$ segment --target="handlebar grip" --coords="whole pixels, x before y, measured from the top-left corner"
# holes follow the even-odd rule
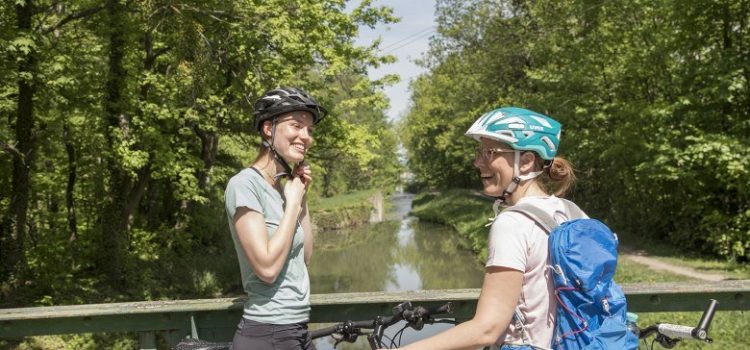
[[[447,302],[447,303],[437,307],[429,308],[429,309],[419,306],[412,310],[406,310],[402,312],[402,318],[408,322],[413,322],[418,319],[425,319],[435,315],[448,314],[453,313],[453,307],[451,302]]]
[[[698,325],[693,331],[692,336],[697,339],[702,340],[706,340],[708,336],[708,330],[710,326],[717,307],[719,302],[710,298],[710,302],[707,308],[702,315]]]
[[[452,314],[454,310],[453,311],[453,306],[452,302],[448,302],[438,307],[427,309],[426,315],[431,315],[448,314]]]
[[[689,339],[693,337],[692,333],[695,328],[687,326],[678,325],[672,324],[662,323],[658,325],[658,333],[662,334],[670,338],[677,339]]]
[[[368,320],[366,321],[348,321],[324,328],[318,329],[310,332],[311,338],[318,338],[336,333],[358,333],[360,329],[364,328],[367,329],[373,329],[375,326],[375,320]]]
[[[368,320],[364,321],[357,321],[351,322],[351,326],[354,328],[358,328],[373,329],[375,326],[375,321],[373,320]]]
[[[311,331],[310,334],[311,338],[315,339],[318,338],[333,334],[337,331],[338,325],[328,327],[319,329]]]

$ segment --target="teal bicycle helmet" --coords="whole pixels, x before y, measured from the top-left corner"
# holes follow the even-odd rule
[[[472,137],[478,141],[483,137],[498,141],[507,144],[516,150],[536,152],[543,160],[550,161],[555,157],[559,145],[561,129],[561,124],[548,116],[526,109],[514,107],[504,107],[487,112],[474,122],[465,135]]]

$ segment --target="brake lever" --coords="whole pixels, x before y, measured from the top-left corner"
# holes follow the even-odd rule
[[[334,337],[334,339],[337,339],[334,344],[333,347],[335,349],[339,343],[344,342],[354,343],[356,341],[357,337],[357,335],[355,334],[351,337],[343,337],[340,339],[338,339]]]
[[[355,333],[356,334],[341,334],[339,337],[332,335],[332,337],[335,341],[334,346],[333,344],[334,349],[336,348],[339,343],[344,342],[352,343],[356,342],[357,338],[358,338],[359,334]]]
[[[656,341],[663,347],[667,349],[671,349],[675,347],[680,340],[681,339],[676,339],[670,338],[659,333],[656,337]]]
[[[432,324],[441,323],[457,325],[460,323],[456,321],[448,319],[433,319],[431,318],[427,324]]]
[[[423,316],[425,308],[419,306],[414,309],[407,309],[402,312],[403,320],[406,321],[408,326],[418,331],[424,327],[425,321]]]

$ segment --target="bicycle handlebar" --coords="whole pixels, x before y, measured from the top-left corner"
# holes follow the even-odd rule
[[[453,312],[453,306],[451,302],[432,308],[425,308],[421,306],[412,307],[411,302],[404,302],[393,308],[393,316],[377,316],[374,320],[356,321],[345,321],[332,326],[309,332],[313,339],[336,334],[340,336],[336,343],[337,344],[342,341],[352,342],[356,341],[357,337],[363,334],[362,329],[373,329],[372,333],[368,335],[368,341],[372,349],[377,349],[382,347],[381,341],[385,329],[393,325],[402,320],[406,321],[407,325],[417,330],[421,330],[425,324],[430,324],[436,321],[431,317],[443,314],[449,314]]]
[[[715,299],[710,299],[709,305],[702,315],[697,327],[693,327],[664,323],[658,323],[641,329],[639,336],[640,339],[646,338],[655,333],[657,334],[656,340],[660,342],[665,348],[670,348],[674,346],[676,342],[682,339],[692,339],[710,342],[714,341],[708,335],[708,331],[713,319],[718,303]]]
[[[310,332],[311,337],[313,339],[337,333],[355,332],[358,329],[373,329],[375,326],[375,320],[369,320],[367,321],[347,321],[328,327],[315,330]]]
[[[416,330],[420,330],[423,328],[425,319],[429,319],[430,315],[451,314],[453,313],[453,307],[452,303],[447,303],[441,306],[428,309],[418,306],[412,310],[405,310],[402,314],[404,320],[408,322],[411,327]]]

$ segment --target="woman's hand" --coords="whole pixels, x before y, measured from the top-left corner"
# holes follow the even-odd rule
[[[293,172],[292,176],[296,178],[300,178],[305,186],[306,191],[309,188],[312,181],[312,174],[310,165],[304,160],[296,166]]]
[[[292,172],[292,178],[287,181],[284,185],[284,194],[286,199],[290,201],[296,201],[293,203],[300,205],[304,205],[304,197],[312,181],[310,166],[304,160],[298,164]]]
[[[303,198],[306,192],[306,186],[303,182],[302,178],[296,176],[286,181],[284,185],[284,195],[288,204],[298,206],[302,206],[303,202]]]

